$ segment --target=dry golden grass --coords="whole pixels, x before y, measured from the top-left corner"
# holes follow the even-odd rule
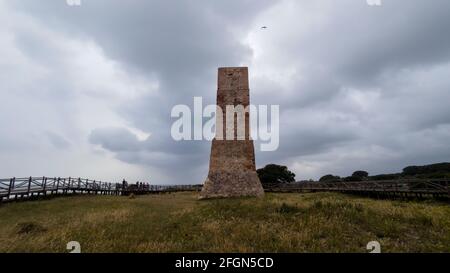
[[[138,196],[134,199],[111,196],[80,196],[30,202],[4,204],[0,206],[0,252],[67,252],[66,245],[68,241],[80,241],[83,252],[367,252],[366,245],[369,241],[379,240],[383,252],[450,252],[450,208],[449,204],[430,201],[424,202],[377,200],[331,193],[287,194],[267,194],[263,199],[247,198],[209,200],[198,201],[195,193],[176,193],[178,194]]]

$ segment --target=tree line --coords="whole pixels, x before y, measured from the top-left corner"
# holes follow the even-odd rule
[[[387,174],[369,175],[369,171],[361,170],[354,171],[351,176],[343,177],[331,174],[324,175],[318,180],[322,182],[345,182],[375,180],[391,180],[411,178],[426,179],[450,179],[450,163],[445,162],[443,163],[439,163],[420,166],[408,166],[403,168],[402,172],[398,173]],[[264,167],[256,171],[260,179],[263,184],[280,183],[288,183],[295,182],[295,174],[285,166],[274,164],[269,164]]]
[[[378,180],[391,180],[412,178],[425,179],[450,179],[450,163],[445,162],[443,163],[439,163],[420,166],[408,166],[402,169],[402,172],[398,173],[385,174],[381,174],[369,176],[369,172],[361,170],[353,172],[352,176],[344,177],[340,177],[335,175],[329,174],[321,177],[318,181],[340,181],[349,182],[353,181]]]

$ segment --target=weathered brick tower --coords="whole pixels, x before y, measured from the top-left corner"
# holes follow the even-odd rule
[[[235,125],[227,128],[226,113],[227,105],[248,107],[249,103],[249,93],[248,70],[245,66],[235,68],[219,68],[218,75],[217,105],[221,108],[223,114],[223,118],[216,118],[216,137],[212,142],[209,171],[208,176],[200,194],[200,198],[232,197],[243,196],[264,196],[264,191],[260,181],[256,172],[255,163],[254,144],[250,137],[249,113],[245,112],[245,135],[240,131],[238,137],[237,115],[231,122]],[[235,136],[231,139],[227,137],[227,133]]]

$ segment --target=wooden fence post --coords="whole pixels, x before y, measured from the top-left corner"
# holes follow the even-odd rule
[[[59,187],[60,181],[60,177],[58,177],[57,180],[56,194],[58,194]]]
[[[46,190],[47,182],[47,178],[45,177],[43,177],[43,192],[45,196],[46,194]]]
[[[29,178],[27,190],[27,196],[31,195],[30,194],[31,189],[32,177],[30,176]]]
[[[73,188],[73,182],[71,178],[72,177],[69,177],[69,181],[68,182],[66,194]]]
[[[7,198],[9,199],[13,188],[14,186],[14,184],[15,178],[11,178],[10,181],[10,183],[8,189],[8,193]]]

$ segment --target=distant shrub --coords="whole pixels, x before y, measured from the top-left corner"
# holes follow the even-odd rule
[[[381,174],[379,175],[370,176],[369,179],[370,180],[378,180],[376,181],[383,180],[395,180],[400,178],[400,175],[398,174]]]
[[[354,177],[367,178],[369,175],[370,174],[366,171],[358,170],[360,171],[356,171],[351,175]]]
[[[450,179],[450,173],[432,173],[430,174],[423,174],[417,175],[417,178],[426,179]]]
[[[450,173],[450,163],[436,163],[438,164],[433,164],[421,166],[409,166],[403,169],[402,175],[416,175],[421,174],[442,173]]]
[[[348,176],[350,177],[345,177],[343,180],[346,182],[355,182],[362,181],[363,179],[362,177],[354,176]]]
[[[321,182],[337,182],[341,180],[342,179],[338,176],[335,176],[331,174],[327,174],[329,175],[322,176],[319,180]]]
[[[268,165],[267,165],[263,168],[257,170],[257,173],[260,180],[263,184],[276,183],[288,183],[295,182],[295,174],[289,170],[286,166],[283,166],[274,164],[270,164]]]

